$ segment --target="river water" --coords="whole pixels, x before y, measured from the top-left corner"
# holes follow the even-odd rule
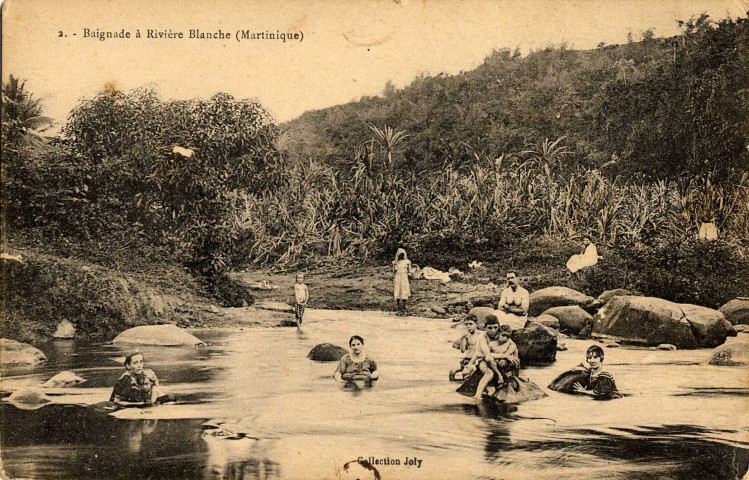
[[[2,463],[7,475],[15,479],[266,479],[376,478],[374,472],[354,462],[359,458],[378,460],[376,475],[383,479],[437,479],[612,478],[645,479],[742,478],[749,462],[749,376],[746,368],[707,366],[710,350],[662,351],[628,348],[606,348],[605,366],[627,397],[606,402],[548,391],[549,397],[504,409],[475,402],[454,392],[460,384],[447,382],[447,373],[461,357],[449,344],[464,332],[447,321],[394,317],[383,313],[308,310],[302,334],[294,328],[264,328],[194,331],[210,346],[185,348],[145,347],[140,349],[166,389],[178,397],[177,404],[121,410],[111,415],[87,406],[107,399],[122,369],[121,362],[128,350],[112,345],[59,340],[42,347],[50,360],[42,366],[2,370],[2,391],[39,384],[59,371],[70,370],[89,380],[78,387],[52,390],[54,402],[36,410],[24,410],[5,402],[0,403]],[[372,389],[345,391],[331,379],[336,364],[312,362],[305,356],[315,344],[328,342],[344,346],[352,334],[364,336],[369,354],[378,361],[382,378]],[[569,340],[553,366],[526,368],[522,374],[544,388],[557,375],[582,361],[590,341]]]

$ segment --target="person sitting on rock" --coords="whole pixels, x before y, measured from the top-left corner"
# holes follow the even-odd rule
[[[476,369],[476,361],[472,361],[477,346],[478,340],[483,333],[477,329],[477,319],[475,315],[468,315],[463,322],[468,332],[452,344],[454,348],[459,349],[464,354],[464,358],[461,360],[460,367],[454,370],[450,371],[449,377],[450,381],[465,379],[469,377]]]
[[[495,380],[495,389],[503,386],[512,376],[516,376],[520,365],[517,347],[514,342],[510,339],[511,329],[508,325],[501,329],[497,317],[493,315],[487,315],[485,325],[486,333],[480,337],[474,357],[482,356],[483,360],[479,361],[479,370],[484,374],[478,384],[474,397],[480,399],[492,380]]]
[[[124,365],[127,371],[122,374],[116,383],[109,401],[126,406],[140,406],[163,403],[175,400],[172,394],[160,395],[159,380],[153,371],[145,368],[145,360],[143,354],[139,353],[131,353],[125,358]]]
[[[529,292],[519,285],[519,280],[516,271],[509,271],[506,276],[508,287],[503,290],[500,296],[497,308],[497,316],[502,325],[508,325],[514,329],[523,328],[527,321],[527,316],[529,305]]]
[[[586,368],[581,365],[583,371],[586,375],[572,385],[572,392],[592,396],[596,399],[602,400],[616,398],[621,396],[617,389],[613,376],[609,373],[603,370],[604,351],[600,346],[594,345],[587,349],[586,356],[586,360],[590,367]]]
[[[379,373],[376,362],[367,355],[364,350],[364,341],[361,336],[355,335],[350,338],[349,343],[351,350],[351,354],[346,354],[341,358],[333,377],[340,382],[348,382],[360,380],[367,381],[377,380],[379,377]]]

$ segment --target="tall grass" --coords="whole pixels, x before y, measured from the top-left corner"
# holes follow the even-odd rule
[[[491,235],[545,236],[562,240],[589,237],[599,244],[614,245],[620,242],[660,243],[696,236],[702,222],[715,222],[721,237],[744,248],[749,237],[749,173],[731,183],[714,184],[709,177],[684,181],[648,181],[605,177],[599,170],[567,169],[562,162],[568,153],[556,142],[547,141],[530,154],[521,152],[528,160],[510,169],[503,166],[508,156],[493,160],[476,156],[475,164],[457,169],[448,162],[440,172],[405,175],[389,168],[371,169],[372,159],[362,155],[351,172],[335,172],[328,166],[312,161],[296,164],[286,171],[288,187],[262,197],[245,196],[245,209],[240,221],[254,239],[248,261],[257,264],[294,261],[311,256],[362,257],[399,242],[431,235],[458,233],[468,241],[481,242]]]

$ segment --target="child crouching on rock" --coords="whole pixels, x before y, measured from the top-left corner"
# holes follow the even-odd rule
[[[109,401],[125,406],[141,406],[164,403],[176,400],[172,394],[160,395],[159,381],[155,374],[152,370],[145,368],[145,362],[143,354],[139,353],[132,353],[125,358],[124,365],[127,371],[122,374],[115,385],[115,386]]]
[[[481,331],[477,330],[477,318],[473,315],[469,315],[463,320],[467,333],[453,343],[453,348],[459,349],[464,355],[464,358],[461,360],[460,367],[454,370],[450,371],[449,377],[450,381],[461,380],[468,378],[475,370],[478,357],[474,360],[474,354],[476,350],[478,341],[482,333]]]

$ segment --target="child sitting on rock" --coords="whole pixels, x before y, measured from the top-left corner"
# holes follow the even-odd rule
[[[473,315],[468,315],[463,322],[467,331],[467,333],[453,343],[453,348],[459,349],[464,355],[464,358],[461,360],[460,367],[454,370],[450,371],[449,377],[450,381],[461,380],[468,378],[475,370],[478,357],[472,362],[481,333],[477,328],[477,318]]]

